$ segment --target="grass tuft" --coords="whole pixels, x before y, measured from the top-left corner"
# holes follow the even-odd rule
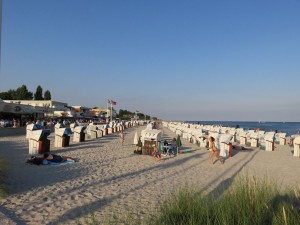
[[[244,174],[234,180],[232,186],[220,188],[208,194],[203,192],[198,192],[190,187],[186,186],[177,193],[171,195],[157,208],[148,215],[141,216],[138,212],[130,212],[125,215],[112,214],[100,223],[91,212],[91,219],[84,224],[94,225],[99,224],[113,224],[136,225],[140,224],[157,225],[197,225],[201,224],[210,225],[262,225],[298,225],[300,220],[300,186],[292,190],[283,192],[277,185],[266,177],[259,179],[255,177]]]
[[[299,188],[285,193],[281,193],[277,185],[267,179],[257,179],[252,176],[245,175],[238,178],[224,193],[220,190],[220,194],[211,195],[207,195],[203,193],[198,193],[188,188],[184,188],[180,192],[163,203],[158,212],[157,216],[154,220],[148,221],[148,224],[155,225],[172,225],[176,224],[181,225],[194,225],[198,224],[217,225],[224,225],[229,224],[242,225],[276,224],[274,225],[291,224],[299,224],[300,218],[300,209]]]
[[[7,165],[8,165],[7,161],[2,158],[0,158],[0,199],[1,199],[6,195],[7,191],[5,187],[5,181],[4,183],[5,178],[4,173],[5,175],[5,170],[7,169]]]

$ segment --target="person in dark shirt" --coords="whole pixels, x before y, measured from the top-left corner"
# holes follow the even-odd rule
[[[76,159],[75,159],[71,157],[63,156],[54,154],[44,153],[44,160],[46,160],[50,162],[55,162],[59,163],[60,162],[64,162],[69,161],[76,162]]]
[[[164,140],[164,146],[168,146],[168,144],[167,140]]]

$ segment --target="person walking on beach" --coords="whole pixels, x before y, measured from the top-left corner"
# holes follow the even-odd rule
[[[210,137],[209,139],[210,145],[209,149],[211,149],[212,150],[209,156],[211,164],[213,164],[213,157],[215,154],[218,160],[219,160],[222,165],[223,163],[223,162],[220,157],[217,150],[215,143],[215,139],[214,137]]]
[[[122,129],[119,134],[120,142],[123,146],[124,140],[124,134]]]

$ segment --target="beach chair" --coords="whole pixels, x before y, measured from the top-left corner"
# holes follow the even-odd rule
[[[250,146],[256,148],[258,147],[258,135],[260,134],[256,133],[252,133],[250,136]]]
[[[247,133],[245,132],[241,132],[239,133],[240,141],[241,146],[242,145],[246,145],[247,143]]]
[[[300,158],[300,136],[296,136],[293,142],[294,146],[294,156]]]
[[[287,134],[285,133],[278,133],[279,140],[279,144],[282,145],[286,145],[286,138]]]
[[[270,132],[269,132],[265,135],[264,140],[265,138],[265,150],[268,151],[274,151],[275,148],[274,143],[274,133]]]

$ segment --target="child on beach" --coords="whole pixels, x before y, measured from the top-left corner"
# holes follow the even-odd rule
[[[153,146],[153,155],[157,160],[161,160],[161,154],[159,152],[157,147],[155,146]]]
[[[212,159],[215,154],[218,160],[219,160],[222,165],[223,163],[223,162],[220,157],[217,150],[215,143],[215,141],[214,137],[210,137],[209,140],[210,144],[210,148],[208,148],[212,150],[212,151],[209,156],[211,164],[213,164],[213,159]]]
[[[123,146],[124,140],[124,134],[122,129],[119,134],[120,142]]]

